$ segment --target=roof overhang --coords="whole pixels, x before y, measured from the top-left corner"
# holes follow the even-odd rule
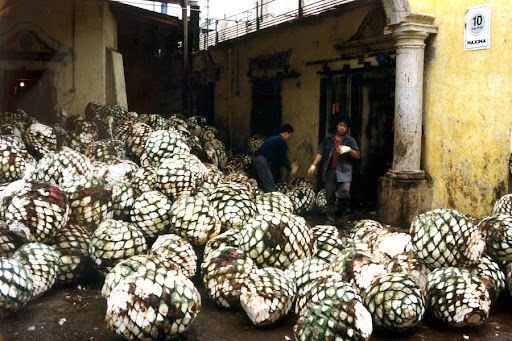
[[[156,23],[167,26],[173,26],[177,29],[181,30],[182,25],[182,21],[177,17],[171,16],[164,14],[155,12],[141,8],[129,5],[116,1],[110,1],[109,6],[115,15],[119,15],[130,16],[134,18],[148,22]]]
[[[197,0],[187,0],[189,1],[181,0],[160,0],[156,1],[150,0],[143,0],[141,1],[153,2],[157,2],[173,4],[178,4],[184,6],[187,2],[188,4],[189,5],[198,5],[199,1]]]

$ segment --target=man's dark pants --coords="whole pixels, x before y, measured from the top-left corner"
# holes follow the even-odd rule
[[[267,160],[264,155],[255,155],[253,158],[252,163],[257,176],[258,183],[261,189],[265,192],[272,192],[276,191],[276,187],[274,179],[269,162]]]
[[[326,197],[327,201],[326,210],[327,219],[326,223],[330,225],[335,225],[336,220],[335,217],[335,203],[336,199],[346,203],[347,205],[350,198],[350,188],[351,182],[337,182],[336,171],[333,169],[328,169],[326,173],[325,181]]]

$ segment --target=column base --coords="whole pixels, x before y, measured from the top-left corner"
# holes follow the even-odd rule
[[[394,172],[392,170],[385,175],[379,178],[378,195],[378,215],[381,222],[387,224],[405,229],[409,229],[412,219],[417,215],[425,212],[431,209],[433,193],[432,184],[427,180],[423,171],[413,172]]]

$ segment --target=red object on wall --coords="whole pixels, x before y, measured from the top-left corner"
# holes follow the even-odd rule
[[[335,114],[339,113],[341,108],[341,106],[339,102],[337,102],[332,104],[332,113]]]

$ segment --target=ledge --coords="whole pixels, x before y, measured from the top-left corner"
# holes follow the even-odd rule
[[[409,35],[411,31],[412,32],[424,33],[429,34],[436,34],[438,31],[438,27],[433,24],[436,17],[432,14],[410,13],[399,21],[398,23],[394,24],[387,25],[385,29],[385,33],[393,33],[394,36],[399,35],[403,32]]]
[[[425,180],[426,178],[425,172],[423,170],[411,171],[401,171],[389,170],[386,174],[385,176],[391,179],[404,180],[415,180],[413,181],[421,180]]]

